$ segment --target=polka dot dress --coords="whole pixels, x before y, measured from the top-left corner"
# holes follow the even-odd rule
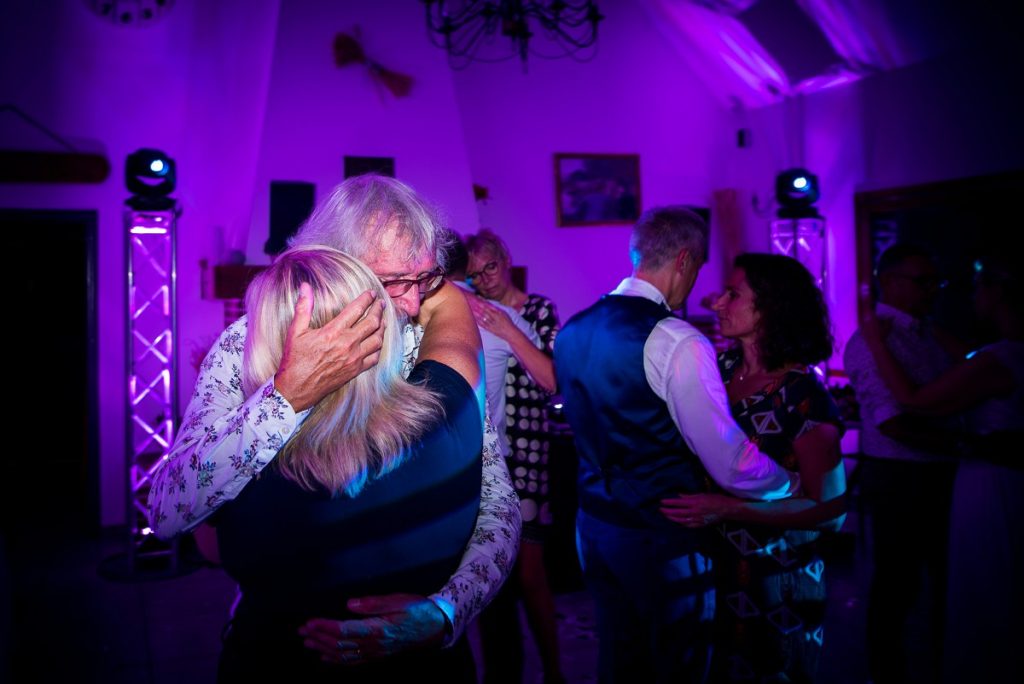
[[[506,430],[510,446],[508,465],[516,491],[520,498],[524,533],[526,538],[551,522],[549,502],[549,448],[547,406],[548,394],[533,382],[523,367],[512,357],[509,362],[506,380]],[[543,345],[543,350],[550,356],[553,352],[554,341],[560,326],[554,304],[545,297],[530,293],[519,313],[536,331]]]

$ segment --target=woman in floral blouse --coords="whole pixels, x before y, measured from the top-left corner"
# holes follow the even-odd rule
[[[723,336],[738,343],[718,358],[734,417],[758,448],[801,477],[802,495],[775,502],[750,502],[715,492],[666,500],[663,510],[673,520],[694,527],[720,522],[712,550],[716,581],[715,649],[712,681],[772,681],[813,682],[822,646],[825,597],[824,564],[814,548],[821,529],[838,529],[844,518],[845,473],[839,447],[842,428],[837,407],[812,366],[831,357],[833,345],[828,314],[821,292],[808,271],[797,260],[778,255],[747,253],[736,258],[724,292],[713,304]]]

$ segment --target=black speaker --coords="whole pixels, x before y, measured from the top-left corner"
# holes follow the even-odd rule
[[[270,181],[270,226],[269,237],[264,247],[265,254],[275,255],[285,250],[289,239],[309,216],[313,208],[314,203],[315,187],[314,183],[291,181]]]
[[[395,159],[392,157],[378,157],[344,156],[344,167],[343,171],[345,179],[355,176],[372,173],[394,178],[395,176]]]

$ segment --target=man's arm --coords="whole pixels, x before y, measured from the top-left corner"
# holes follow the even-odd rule
[[[451,641],[458,637],[466,625],[488,601],[504,580],[514,563],[520,525],[518,499],[513,490],[507,468],[497,449],[497,435],[487,415],[483,373],[481,343],[478,330],[466,298],[458,288],[447,283],[421,310],[425,325],[418,358],[439,360],[456,369],[476,388],[484,424],[480,507],[476,526],[456,573],[440,591],[430,598],[444,612],[452,628]]]
[[[202,364],[193,395],[171,450],[156,472],[149,498],[150,524],[159,536],[169,537],[195,527],[225,502],[235,498],[248,482],[269,463],[305,417],[293,409],[293,405],[305,410],[376,362],[383,339],[382,309],[372,292],[365,292],[348,303],[334,319],[316,330],[309,327],[313,303],[309,284],[302,285],[295,316],[288,330],[278,374],[266,382],[246,399],[242,390],[241,373],[246,333],[246,317],[235,322],[222,334]]]
[[[300,630],[306,647],[315,650],[327,661],[354,665],[433,645],[451,645],[460,637],[465,628],[494,597],[511,571],[518,551],[521,526],[520,506],[506,464],[498,449],[498,436],[488,416],[484,424],[480,506],[474,531],[454,574],[438,592],[428,597],[404,594],[355,598],[349,601],[346,607],[363,618],[340,621],[324,618],[311,619]],[[421,331],[409,326],[404,333],[407,356],[415,359]]]
[[[211,514],[223,503],[236,497],[245,485],[270,462],[301,420],[281,394],[275,390],[272,378],[246,400],[241,389],[241,369],[247,322],[243,316],[223,332],[201,365],[195,389],[172,447],[163,463],[155,473],[149,497],[150,524],[158,536],[169,537],[191,529]]]
[[[952,431],[940,429],[933,421],[910,413],[898,401],[880,373],[878,365],[863,334],[859,330],[847,343],[844,353],[844,368],[855,391],[862,422],[876,427],[881,435],[913,449],[939,454],[957,455],[959,446],[959,439]]]
[[[938,377],[924,385],[916,385],[911,379],[887,345],[884,334],[876,319],[872,319],[871,324],[862,326],[863,337],[870,351],[878,373],[888,389],[902,406],[918,414],[944,416],[967,410],[991,397],[1009,394],[1013,390],[1015,382],[1012,372],[1000,362],[994,354],[983,351],[951,367]]]
[[[518,548],[521,523],[519,503],[504,460],[497,452],[497,434],[488,419],[485,423],[482,491],[476,528],[455,573],[439,592],[428,597],[406,594],[364,597],[350,600],[347,604],[348,610],[365,617],[340,621],[326,618],[308,620],[299,630],[306,647],[318,652],[325,661],[341,664],[356,665],[413,650],[454,643],[472,620],[494,597],[513,567]]]
[[[648,382],[657,395],[667,402],[670,414],[687,444],[701,461],[713,480],[730,493],[743,498],[773,500],[791,496],[799,487],[799,477],[778,465],[774,460],[760,452],[736,423],[729,411],[727,396],[719,372],[713,347],[698,331],[674,324],[668,319],[655,328],[645,345],[644,362]]]
[[[455,573],[441,590],[430,597],[445,613],[454,629],[446,640],[446,645],[454,642],[466,627],[495,596],[512,569],[518,552],[521,527],[520,503],[512,485],[511,478],[504,459],[498,452],[497,434],[489,419],[485,425],[480,509],[475,530]]]

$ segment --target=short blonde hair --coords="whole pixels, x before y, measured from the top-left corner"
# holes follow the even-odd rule
[[[248,327],[243,360],[242,379],[244,393],[249,396],[273,376],[281,362],[287,330],[293,318],[302,282],[310,285],[313,295],[312,328],[318,328],[331,321],[346,304],[366,290],[374,290],[385,305],[384,317],[385,333],[379,363],[320,400],[274,461],[284,475],[310,491],[321,486],[332,492],[355,496],[371,480],[393,470],[406,459],[410,446],[443,411],[435,394],[428,389],[407,383],[400,374],[403,354],[401,334],[394,306],[374,274],[357,259],[329,247],[314,245],[291,248],[280,255],[271,266],[252,280],[246,295]]]
[[[510,251],[504,240],[490,229],[484,228],[477,233],[466,237],[466,248],[469,254],[474,255],[478,255],[482,252],[488,252],[507,263],[511,264],[511,258]]]

